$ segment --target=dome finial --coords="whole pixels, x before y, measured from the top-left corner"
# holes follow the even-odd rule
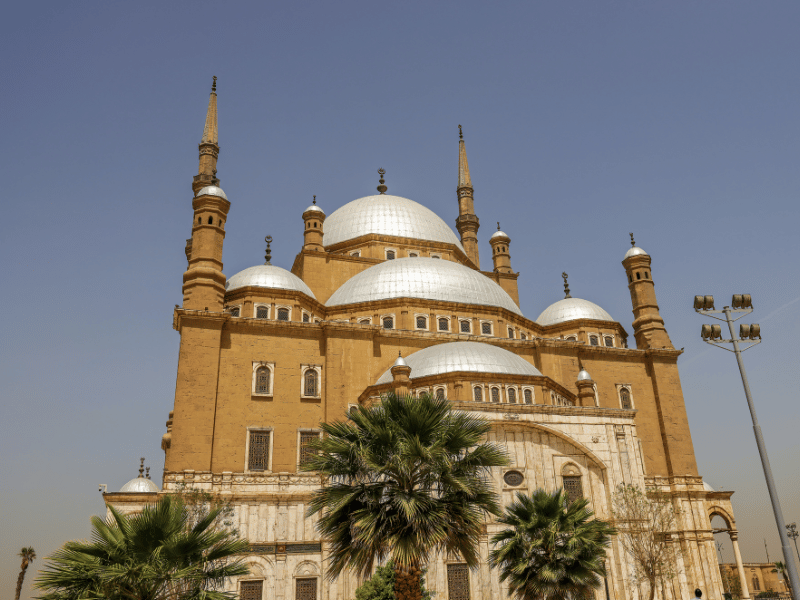
[[[213,76],[212,89],[212,93],[216,93],[216,85],[217,77],[215,76]]]
[[[635,247],[635,244],[634,235],[631,231],[631,233],[629,233],[631,241],[631,246],[634,247]]]
[[[150,480],[150,468],[149,466],[145,468],[146,474],[146,476],[145,474],[146,479]]]
[[[315,205],[316,205],[316,195],[313,195],[313,200],[312,204]]]
[[[459,130],[459,138],[462,139],[463,139],[462,125],[461,127],[460,123],[458,126]]]
[[[379,175],[380,173],[379,185],[377,189],[381,195],[385,194],[388,188],[385,184],[384,176],[386,171],[381,167],[378,171]]]
[[[571,298],[570,291],[568,283],[568,275],[566,272],[562,272],[562,277],[564,282],[565,298],[566,299]]]
[[[271,265],[271,243],[273,238],[270,234],[265,237],[265,241],[267,244],[265,255],[265,265]]]
[[[497,231],[500,231],[500,223],[498,220],[497,225]]]
[[[140,461],[139,474],[138,478],[144,478],[144,466],[145,458],[141,456]]]

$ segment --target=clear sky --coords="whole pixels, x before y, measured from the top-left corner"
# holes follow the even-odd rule
[[[273,264],[289,268],[302,243],[302,212],[314,194],[327,214],[353,199],[374,193],[378,167],[386,168],[389,193],[416,199],[453,224],[456,214],[457,124],[463,125],[471,167],[484,263],[490,264],[488,240],[498,220],[511,238],[512,266],[520,272],[521,308],[530,319],[562,296],[560,273],[568,271],[573,295],[599,303],[632,333],[630,299],[621,262],[631,231],[650,254],[661,312],[675,346],[686,350],[679,363],[700,473],[717,489],[732,490],[744,560],[757,561],[780,558],[780,548],[734,356],[699,341],[701,319],[690,307],[693,294],[716,294],[720,306],[734,293],[751,292],[765,342],[744,355],[787,521],[800,521],[800,426],[798,241],[800,176],[799,4],[786,1],[573,2],[48,2],[6,4],[1,48],[3,101],[0,153],[4,184],[0,236],[5,311],[0,376],[3,411],[0,421],[0,501],[4,516],[0,544],[1,590],[10,595],[19,569],[18,549],[31,544],[42,558],[67,540],[88,536],[90,515],[103,511],[98,482],[114,490],[136,475],[139,456],[145,456],[159,482],[164,458],[159,444],[173,400],[179,336],[171,327],[173,305],[180,303],[185,241],[191,229],[191,188],[212,74],[219,77],[220,178],[231,203],[224,253],[226,275],[263,261],[263,236],[273,235]]]

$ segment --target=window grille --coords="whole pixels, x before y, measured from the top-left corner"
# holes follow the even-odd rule
[[[511,403],[517,403],[517,400],[516,389],[512,388],[508,388],[508,402]]]
[[[391,250],[387,250],[389,251],[386,251],[386,258],[387,260],[391,260],[395,259],[395,252]]]
[[[304,375],[304,396],[311,397],[317,397],[319,392],[318,377],[319,377],[317,371],[313,369],[307,369]]]
[[[508,337],[511,339],[515,338],[514,337],[514,332],[513,328],[509,327],[508,330]]]
[[[438,321],[438,327],[439,331],[449,331],[449,323],[448,319],[444,318],[440,318]]]
[[[447,564],[447,571],[448,600],[470,600],[469,571],[467,565],[463,563],[457,564]]]
[[[314,451],[309,447],[309,443],[319,439],[319,434],[316,432],[300,432],[300,440],[299,463],[301,466],[306,464],[310,458],[314,456]]]
[[[248,469],[252,471],[264,471],[269,469],[269,459],[270,431],[250,431],[248,458]]]
[[[279,308],[277,312],[277,320],[282,321],[288,321],[289,319],[289,309],[285,308]]]
[[[482,402],[483,401],[482,394],[483,391],[481,387],[475,386],[473,390],[474,401],[478,402]]]
[[[239,317],[240,315],[240,308],[238,307],[230,307],[228,311],[231,316],[234,317]]]
[[[270,390],[270,386],[271,372],[269,368],[265,366],[260,366],[256,372],[256,393],[261,394],[268,394]]]
[[[445,397],[445,389],[443,388],[437,388],[435,392],[435,398],[438,399],[444,399]]]
[[[753,587],[753,591],[760,591],[760,583],[757,577],[753,575],[752,581]]]
[[[521,485],[524,481],[524,476],[519,471],[513,470],[505,473],[504,478],[505,483],[509,486],[513,487],[517,487]]]
[[[581,480],[581,476],[569,475],[571,476],[566,475],[562,477],[563,481],[563,486],[568,498],[569,503],[570,503],[583,498],[583,493]]]
[[[298,578],[296,581],[296,600],[317,600],[317,578]]]
[[[361,319],[359,322],[359,324],[364,324],[369,325],[371,324],[371,320],[369,319]]]
[[[310,319],[310,315],[307,313],[303,313],[302,320],[303,323],[309,323],[311,318]]]
[[[383,328],[386,329],[393,329],[393,323],[394,325],[393,317],[384,317],[382,320]]]
[[[497,403],[501,402],[500,401],[500,389],[496,387],[492,387],[494,388],[491,388],[491,394],[492,402]]]
[[[593,346],[599,346],[599,339],[595,336],[590,336],[589,341],[590,339],[590,345]]]
[[[256,310],[256,318],[259,319],[267,319],[269,310],[268,307],[264,306],[258,306]]]
[[[463,333],[470,333],[471,329],[471,325],[469,321],[465,320],[461,320],[463,321],[460,321],[460,331]]]
[[[622,409],[631,409],[632,407],[630,392],[627,388],[622,388],[620,391],[620,401]]]
[[[419,329],[427,329],[427,321],[426,317],[422,316],[417,316],[416,319],[416,327]]]
[[[240,600],[262,600],[263,581],[241,581]]]
[[[608,336],[607,335],[604,339],[604,343],[606,347],[613,347],[613,338]]]
[[[486,335],[490,335],[492,332],[492,327],[491,323],[487,322],[485,322],[481,324],[481,328],[482,334]]]
[[[528,389],[524,389],[524,398],[525,404],[533,404],[533,394],[532,390]]]

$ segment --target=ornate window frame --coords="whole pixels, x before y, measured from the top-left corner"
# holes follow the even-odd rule
[[[443,395],[443,398],[447,399],[447,386],[445,385],[436,385],[432,387],[431,395],[436,399],[437,393],[441,391]]]
[[[357,324],[364,325],[372,325],[372,317],[357,317]]]
[[[472,319],[466,318],[458,318],[458,333],[463,334],[472,334]],[[470,331],[462,331],[462,323],[467,323]]]
[[[244,473],[259,473],[268,474],[272,473],[274,452],[274,427],[266,426],[248,426],[246,429],[246,439],[244,459]],[[251,432],[260,432],[270,432],[269,441],[268,469],[262,470],[251,470],[249,466],[249,453]]]
[[[587,334],[587,341],[589,346],[596,347],[601,347],[601,342],[602,338],[601,334],[594,332]],[[597,342],[596,344],[592,344],[592,340],[596,340]]]
[[[436,323],[436,332],[451,332],[452,329],[451,324],[451,317],[446,315],[435,315]],[[447,322],[447,329],[445,330],[440,329],[439,325],[441,319],[445,319]]]
[[[521,404],[520,399],[520,391],[519,386],[515,385],[505,385],[505,393],[506,403],[511,404]],[[513,403],[510,398],[510,392],[512,389],[514,392],[515,400]]]
[[[508,339],[516,339],[516,335],[515,328],[511,326],[507,326]]]
[[[306,560],[299,563],[295,568],[292,577],[292,588],[291,595],[294,600],[300,600],[297,596],[297,588],[298,580],[316,580],[315,596],[314,600],[321,600],[322,594],[320,571],[320,567],[313,561]]]
[[[616,336],[613,334],[602,334],[602,346],[605,347],[609,347],[611,348],[616,347]],[[609,338],[611,340],[611,344],[610,345],[606,344],[606,342]]]
[[[634,396],[632,390],[632,385],[629,383],[619,383],[615,385],[617,392],[618,400],[620,408],[624,408],[622,401],[622,389],[627,390],[630,400],[631,407],[630,408],[631,410],[635,409],[635,405]]]
[[[301,322],[305,323],[309,323],[313,322],[313,315],[309,312],[303,309],[301,309]]]
[[[393,260],[398,258],[398,253],[399,253],[397,248],[389,247],[385,247],[384,250],[384,259],[387,260]],[[393,257],[391,258],[390,259],[388,255],[390,251],[391,252],[393,253]]]
[[[313,399],[317,400],[321,399],[323,383],[322,374],[322,365],[315,365],[306,364],[301,365],[300,392],[301,399]],[[305,374],[311,370],[317,372],[317,395],[305,395]]]
[[[571,461],[567,461],[562,466],[560,470],[562,487],[566,492],[565,478],[577,478],[580,489],[580,498],[587,499],[586,492],[584,488],[584,480],[583,473],[578,465]]]
[[[243,305],[241,304],[230,304],[224,306],[224,311],[234,318],[238,318],[241,317]],[[232,314],[232,310],[236,310],[238,314],[234,315]]]
[[[275,304],[275,321],[289,322],[293,321],[292,320],[292,307],[287,305],[281,305]],[[286,321],[279,319],[280,310],[283,309],[288,310],[288,317]]]
[[[379,317],[380,325],[382,329],[393,330],[397,330],[397,321],[395,313],[391,313],[389,314],[384,314]],[[387,329],[384,325],[384,319],[391,318],[392,320],[392,327]]]
[[[296,465],[299,472],[301,465],[302,447],[302,443],[301,445],[303,434],[307,434],[312,433],[316,434],[317,438],[321,438],[322,434],[322,430],[315,428],[307,428],[301,427],[297,429],[297,448]]]
[[[522,386],[521,389],[522,390],[521,401],[520,403],[524,405],[530,405],[536,404],[536,395],[534,386]],[[526,392],[531,392],[531,403],[529,404],[525,401],[525,396]]]
[[[248,578],[239,579],[237,582],[238,594],[238,598],[242,598],[242,583],[250,583],[261,582],[261,598],[264,599],[264,593],[266,589],[266,581],[264,578],[254,577],[246,577]]]
[[[430,394],[431,392],[431,388],[429,387],[424,387],[420,388],[416,388],[413,390],[413,394],[418,398],[423,394]]]
[[[493,336],[494,332],[494,325],[493,321],[489,320],[480,320],[480,328],[479,335],[486,336]],[[484,333],[484,328],[485,324],[489,326],[489,333]]]
[[[566,335],[562,338],[566,341],[577,342],[578,338],[576,334],[568,334],[570,335]]]
[[[471,401],[475,402],[486,403],[486,392],[484,384],[472,384],[471,389],[472,387],[472,394]],[[479,390],[481,395],[481,399],[476,401],[475,394],[476,390]]]
[[[261,320],[270,320],[271,316],[271,304],[267,303],[259,302],[253,304],[253,318]],[[258,317],[258,308],[266,308],[267,316],[263,319]]]
[[[273,397],[274,390],[275,370],[275,362],[257,361],[252,361],[252,374],[251,395],[257,397]],[[256,392],[257,380],[257,371],[263,367],[267,368],[270,372],[269,388],[267,392],[268,393]]]
[[[503,386],[500,384],[490,384],[487,386],[489,393],[487,402],[494,404],[502,404],[504,395],[503,392]],[[497,390],[497,397],[498,399],[495,403],[494,396],[494,391]]]
[[[430,318],[429,314],[425,313],[414,313],[414,329],[421,331],[429,331],[430,329],[429,324],[430,326]],[[425,318],[425,327],[418,327],[417,320],[419,318]]]

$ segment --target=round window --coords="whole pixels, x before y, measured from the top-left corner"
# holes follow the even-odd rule
[[[524,479],[523,475],[517,471],[509,471],[505,473],[504,478],[505,483],[509,486],[514,487],[521,485],[523,483]]]

